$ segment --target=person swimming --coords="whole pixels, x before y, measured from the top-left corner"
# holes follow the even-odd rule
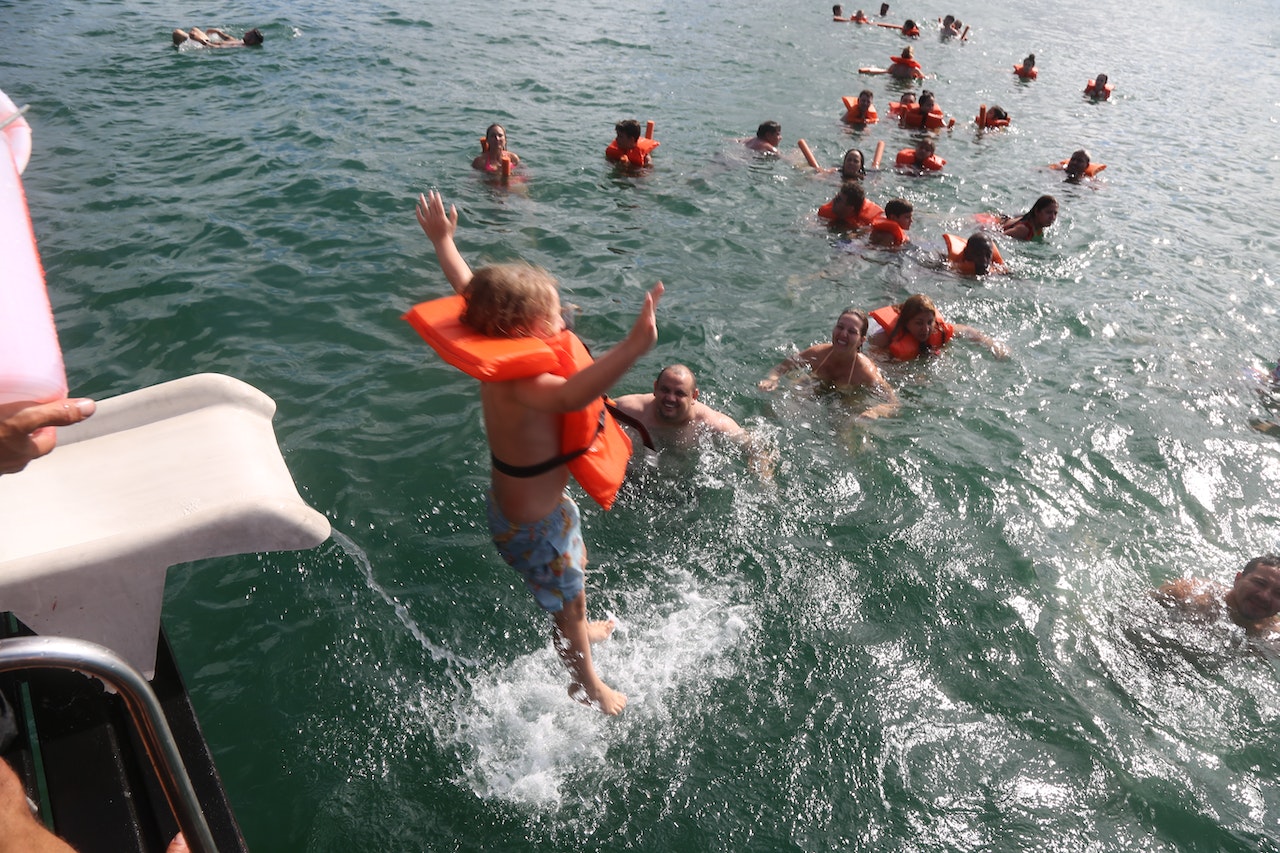
[[[1000,225],[1004,234],[1015,239],[1027,241],[1041,237],[1044,231],[1055,222],[1059,211],[1059,204],[1052,195],[1041,195],[1028,211],[1018,218],[1005,218]]]
[[[807,367],[814,378],[821,380],[838,389],[867,387],[886,398],[885,402],[874,405],[860,413],[861,418],[877,418],[893,414],[899,405],[896,395],[873,361],[861,352],[869,324],[865,314],[850,307],[840,313],[833,330],[830,343],[815,344],[778,364],[757,384],[761,390],[772,391],[776,389],[781,378],[795,369]]]
[[[507,138],[504,126],[494,123],[487,128],[485,138],[484,152],[472,160],[472,168],[489,173],[503,173],[503,164],[507,162],[512,169],[519,165],[520,159],[518,155],[507,150]]]

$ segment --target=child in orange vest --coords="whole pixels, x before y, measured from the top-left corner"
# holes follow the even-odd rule
[[[549,373],[481,384],[482,409],[493,465],[488,499],[490,529],[500,553],[520,574],[540,605],[552,615],[556,650],[573,676],[568,693],[576,700],[614,716],[626,706],[626,696],[605,685],[593,668],[590,644],[607,638],[615,628],[613,620],[587,622],[583,573],[586,563],[576,504],[566,495],[569,473],[564,463],[547,466],[561,455],[562,418],[595,402],[657,341],[655,309],[664,289],[660,281],[646,296],[641,312],[624,340],[593,363],[567,376]],[[499,338],[537,337],[550,340],[564,329],[556,280],[540,268],[523,265],[489,266],[473,273],[454,243],[458,214],[452,206],[446,214],[440,195],[434,191],[418,199],[416,217],[434,247],[442,270],[456,293],[467,299],[462,321],[482,334]]]

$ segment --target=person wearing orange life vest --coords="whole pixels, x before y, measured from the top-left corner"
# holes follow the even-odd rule
[[[1052,168],[1060,168],[1064,170],[1066,183],[1079,183],[1083,178],[1092,177],[1106,168],[1105,164],[1093,163],[1089,152],[1085,149],[1079,149],[1072,153],[1068,160],[1053,165]]]
[[[900,150],[895,158],[895,167],[914,170],[918,173],[929,171],[941,171],[947,161],[936,155],[936,148],[934,142],[927,137],[919,140],[914,149],[910,148]]]
[[[868,241],[873,245],[897,248],[909,243],[908,231],[913,223],[913,205],[904,199],[897,198],[889,201],[885,206],[883,217],[872,224]]]
[[[887,399],[861,412],[859,417],[871,419],[895,414],[899,404],[896,395],[873,361],[861,352],[868,328],[867,316],[851,307],[845,309],[838,318],[832,333],[830,343],[815,344],[775,366],[757,386],[763,391],[775,391],[782,377],[795,369],[808,367],[814,377],[840,389],[867,387]]]
[[[828,221],[831,226],[846,229],[851,229],[869,226],[883,215],[883,210],[865,197],[865,192],[861,184],[855,180],[846,180],[834,198],[819,208],[817,216]]]
[[[509,168],[513,168],[519,165],[521,159],[515,153],[507,150],[507,139],[504,126],[495,123],[489,126],[486,131],[484,150],[482,154],[473,159],[472,168],[489,173],[502,173],[504,163],[509,163]]]
[[[1088,81],[1084,91],[1085,96],[1089,97],[1095,100],[1105,100],[1109,98],[1114,88],[1108,81],[1108,75],[1104,74],[1099,74],[1093,79]]]
[[[633,119],[620,121],[615,127],[615,139],[606,147],[605,157],[610,161],[637,167],[651,166],[651,152],[661,144],[652,139],[644,138],[638,121]]]
[[[576,337],[564,330],[557,284],[545,270],[518,264],[487,266],[473,273],[454,242],[458,214],[452,206],[446,214],[441,196],[435,191],[419,197],[415,216],[434,247],[440,267],[463,306],[460,318],[454,311],[450,344],[462,345],[463,335],[480,339],[465,346],[487,352],[495,347],[545,345],[551,356],[538,356],[535,372],[481,383],[480,394],[492,465],[491,485],[487,498],[490,531],[501,555],[520,575],[539,604],[552,615],[555,648],[571,674],[570,697],[612,716],[623,711],[627,698],[604,683],[593,668],[590,644],[608,638],[615,626],[612,620],[587,622],[583,572],[586,562],[577,507],[566,493],[570,470],[600,500],[598,479],[608,474],[614,494],[622,479],[614,464],[605,473],[596,459],[597,441],[567,454],[562,442],[573,418],[600,402],[601,397],[657,341],[655,310],[664,289],[660,281],[647,295],[630,331],[623,340],[593,363]],[[606,444],[622,443],[620,459],[623,474],[631,444],[602,410],[595,436],[607,435]],[[427,338],[441,354],[454,352]],[[599,447],[602,455],[610,455],[618,447]]]
[[[860,92],[855,101],[851,102],[845,97],[846,113],[842,119],[845,123],[854,124],[869,124],[878,122],[878,114],[873,104],[874,94],[871,90],[865,89]]]
[[[1008,348],[984,333],[967,325],[949,323],[942,318],[933,302],[925,294],[915,294],[897,306],[888,306],[871,312],[871,316],[881,327],[867,339],[872,348],[886,350],[894,359],[911,360],[922,354],[935,354],[957,334],[985,347],[998,359],[1006,359],[1009,355]]]
[[[936,102],[936,96],[932,90],[923,90],[920,95],[917,102],[910,104],[900,104],[898,115],[900,127],[913,130],[917,129],[938,130],[948,125],[947,118]],[[953,118],[949,124],[954,124]]]

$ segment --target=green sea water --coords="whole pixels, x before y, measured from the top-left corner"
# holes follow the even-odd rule
[[[24,179],[74,393],[104,397],[200,371],[228,372],[273,396],[281,449],[304,497],[334,523],[334,539],[313,551],[218,560],[170,570],[163,616],[245,836],[253,851],[1135,851],[1277,851],[1280,832],[1280,676],[1275,655],[1227,628],[1180,623],[1146,595],[1159,582],[1183,575],[1228,580],[1248,556],[1278,547],[1280,444],[1247,425],[1267,412],[1242,370],[1277,358],[1278,38],[1274,1],[1041,4],[894,4],[888,20],[922,22],[916,53],[955,128],[937,137],[943,177],[867,176],[869,197],[913,202],[915,252],[890,254],[826,232],[813,212],[836,191],[835,177],[800,167],[798,136],[832,167],[846,148],[907,147],[912,137],[886,122],[858,132],[841,124],[841,97],[871,87],[881,109],[908,87],[855,69],[884,63],[905,44],[893,30],[831,23],[828,3],[652,3],[627,9],[572,0],[474,6],[430,0],[190,3],[0,0],[0,88],[29,110],[35,149]],[[600,673],[631,698],[623,717],[609,721],[567,700],[545,617],[493,551],[483,520],[488,464],[474,382],[440,363],[398,317],[410,304],[448,291],[413,214],[414,195],[434,187],[460,208],[459,246],[473,263],[522,257],[551,269],[582,312],[577,331],[598,352],[623,337],[648,286],[665,281],[657,346],[614,391],[646,391],[661,365],[689,363],[707,401],[749,427],[778,454],[776,481],[764,484],[725,448],[638,461],[616,507],[606,515],[582,496],[591,611],[619,619],[618,635],[595,652]],[[849,402],[794,389],[766,395],[755,384],[780,358],[827,336],[842,307],[882,305],[928,292],[948,319],[987,330],[1013,350],[1006,362],[962,341],[928,362],[883,367],[905,403],[897,418],[854,426]],[[969,234],[975,212],[1020,213],[1044,192],[1057,196],[1062,214],[1043,242],[1002,245],[1012,273],[975,282],[933,267],[945,231]],[[618,119],[657,122],[655,168],[639,175],[616,172],[600,156]],[[486,125],[503,122],[525,180],[497,187],[468,169]],[[169,30],[192,24],[266,33],[262,50],[175,51]],[[1108,167],[1099,181],[1072,187],[1045,167],[1083,146]],[[786,158],[754,159],[735,143],[767,118],[782,122]],[[1011,129],[978,135],[971,122],[982,102],[1011,112]],[[940,41],[936,20],[951,12],[973,27],[966,43]],[[1117,86],[1109,103],[1083,99],[1083,84],[1101,71]],[[1034,51],[1041,78],[1018,83],[1010,67]]]

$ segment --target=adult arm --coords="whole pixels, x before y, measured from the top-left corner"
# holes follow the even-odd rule
[[[863,355],[869,369],[867,375],[869,380],[868,385],[875,393],[885,398],[884,402],[870,407],[860,414],[860,418],[871,419],[892,416],[899,410],[900,403],[893,389],[876,365]]]
[[[446,215],[441,195],[432,189],[425,196],[420,194],[415,210],[416,217],[424,232],[433,245],[442,271],[456,293],[464,295],[472,277],[472,271],[457,249],[454,239],[458,218],[456,208],[451,204]]]
[[[786,359],[771,369],[765,378],[758,383],[758,389],[766,391],[772,391],[776,389],[781,378],[788,373],[800,367],[813,364],[813,353],[817,347],[811,347],[798,354]]]
[[[34,404],[22,402],[0,405],[0,474],[16,473],[24,469],[29,462],[52,451],[56,443],[55,427],[74,424],[92,415],[96,407],[92,400],[83,399],[66,399],[44,404]]]

